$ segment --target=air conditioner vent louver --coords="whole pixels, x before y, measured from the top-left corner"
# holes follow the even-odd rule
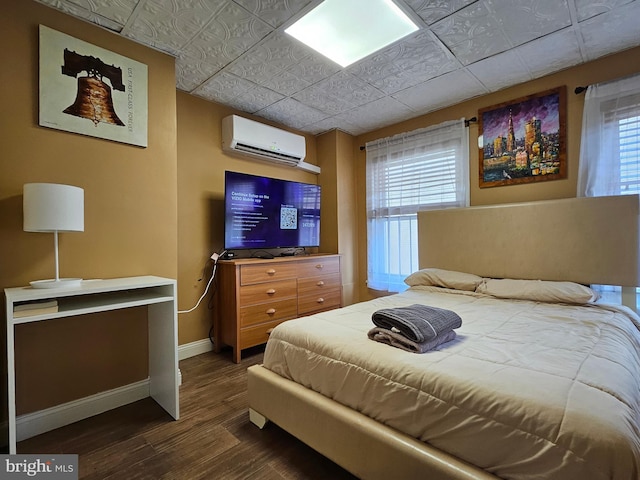
[[[304,162],[306,151],[306,142],[304,137],[293,133],[235,115],[230,115],[222,119],[222,147],[225,152],[250,158],[277,164],[301,168],[314,173],[320,173],[320,167]]]
[[[264,149],[241,143],[236,143],[236,150],[244,152],[267,156],[267,157],[280,160],[285,163],[289,163],[293,166],[296,166],[300,162],[299,158],[292,155],[276,152]]]

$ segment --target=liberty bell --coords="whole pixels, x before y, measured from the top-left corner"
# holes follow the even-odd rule
[[[125,126],[116,113],[113,105],[111,87],[103,81],[104,76],[109,79],[114,89],[125,92],[125,87],[122,81],[122,70],[118,67],[105,65],[98,57],[80,55],[65,48],[64,53],[64,64],[62,68],[62,73],[75,78],[82,71],[87,71],[87,76],[77,77],[77,93],[74,103],[65,109],[64,113],[91,120],[96,127],[101,122],[121,126]]]

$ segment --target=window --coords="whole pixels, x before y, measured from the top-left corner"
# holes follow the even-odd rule
[[[640,74],[611,82],[589,86],[586,93],[583,120],[578,181],[578,196],[594,196],[636,194],[640,194]],[[620,288],[609,286],[595,286],[607,301],[620,302]]]
[[[578,181],[578,196],[596,196],[640,193],[640,74],[617,81],[589,86],[586,93],[583,120]]]
[[[403,279],[418,268],[417,212],[421,210],[453,207],[468,206],[468,132],[462,119],[367,143],[366,147],[367,191],[368,277],[368,286],[373,289],[394,292],[398,292],[407,288]]]
[[[633,115],[626,118],[622,118],[617,121],[619,143],[620,147],[620,174],[621,194],[640,194],[640,98],[638,103],[635,107],[634,111],[629,113]]]

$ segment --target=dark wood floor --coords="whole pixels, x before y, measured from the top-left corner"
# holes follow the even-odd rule
[[[261,430],[249,422],[247,409],[246,368],[262,361],[263,352],[259,349],[247,351],[240,365],[232,363],[230,352],[204,354],[181,361],[182,383],[180,390],[180,421],[174,421],[165,411],[149,398],[61,428],[18,443],[17,449],[20,454],[37,453],[73,453],[79,455],[79,479],[133,480],[138,479],[249,479],[253,480],[336,479],[355,479],[351,475],[273,424]]]

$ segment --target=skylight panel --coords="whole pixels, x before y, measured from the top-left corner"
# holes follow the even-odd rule
[[[367,56],[418,30],[418,26],[391,0],[326,0],[284,31],[341,66],[346,67]]]

